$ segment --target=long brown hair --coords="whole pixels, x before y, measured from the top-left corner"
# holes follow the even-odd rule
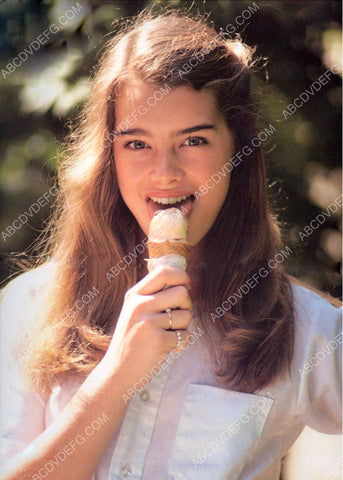
[[[47,394],[63,373],[89,373],[104,355],[123,302],[124,294],[137,280],[138,261],[136,247],[143,235],[136,221],[122,200],[117,183],[113,151],[116,93],[128,78],[138,78],[160,87],[188,85],[197,90],[204,88],[211,89],[234,137],[236,153],[250,144],[259,131],[250,93],[251,50],[240,42],[219,36],[201,16],[192,16],[175,10],[161,11],[144,11],[135,20],[130,20],[108,44],[97,68],[90,98],[71,136],[58,173],[59,197],[55,213],[49,228],[49,238],[46,249],[55,266],[39,305],[37,318],[22,359],[27,368],[27,378],[32,387]],[[227,387],[251,392],[263,387],[287,371],[293,355],[294,325],[291,287],[280,263],[236,302],[212,320],[213,313],[253,275],[268,264],[281,247],[279,228],[268,207],[265,165],[261,146],[257,147],[232,170],[230,186],[226,200],[213,226],[199,245],[202,273],[196,302],[197,322],[206,333],[206,342],[212,355],[214,372]],[[111,276],[113,269],[130,252],[131,259],[119,273]],[[99,292],[90,302],[82,303],[83,296],[91,291]],[[78,301],[82,308],[75,308]]]

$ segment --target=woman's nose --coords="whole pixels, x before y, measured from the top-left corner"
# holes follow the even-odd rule
[[[161,152],[156,154],[151,171],[151,181],[156,184],[165,185],[178,182],[182,179],[183,171],[178,162],[175,152],[170,151]]]

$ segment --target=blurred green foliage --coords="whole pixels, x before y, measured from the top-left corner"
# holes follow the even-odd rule
[[[251,46],[257,46],[256,55],[261,57],[253,82],[253,90],[265,125],[272,124],[277,129],[265,145],[272,202],[284,227],[285,243],[293,249],[288,265],[289,272],[315,286],[340,297],[340,213],[333,214],[302,242],[298,233],[340,194],[341,162],[341,1],[288,2],[280,1],[214,1],[202,2],[166,1],[156,2],[144,1],[10,0],[0,0],[0,63],[2,71],[0,77],[0,149],[1,153],[0,176],[0,197],[2,209],[0,224],[3,265],[0,281],[13,272],[8,253],[25,251],[38,235],[50,211],[50,201],[23,224],[13,222],[33,205],[41,195],[49,190],[56,165],[58,148],[68,130],[68,119],[74,118],[87,98],[90,86],[90,73],[98,58],[114,20],[134,15],[152,3],[196,9],[203,13],[210,12],[215,27],[229,30],[234,38],[238,34]],[[338,67],[327,82],[291,115],[284,115],[284,110],[334,64]]]

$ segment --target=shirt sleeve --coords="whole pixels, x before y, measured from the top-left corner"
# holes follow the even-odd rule
[[[1,292],[0,305],[0,370],[1,374],[0,395],[0,460],[1,464],[21,451],[31,443],[45,428],[45,401],[41,395],[28,390],[23,380],[22,370],[20,361],[22,352],[18,338],[22,338],[25,333],[25,327],[30,315],[30,308],[33,302],[31,291],[33,278],[31,271],[20,276],[8,284],[6,288]]]
[[[297,370],[295,374],[299,378],[298,404],[304,423],[315,430],[324,433],[341,433],[342,420],[342,309],[333,305],[326,299],[309,290],[302,287],[300,289],[302,300],[296,309],[297,314],[295,364]]]

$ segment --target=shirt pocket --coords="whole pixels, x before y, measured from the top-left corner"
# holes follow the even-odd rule
[[[251,459],[261,436],[265,421],[274,401],[268,397],[231,391],[206,385],[190,384],[187,393],[177,429],[175,440],[167,467],[168,480],[237,480],[243,468]]]

